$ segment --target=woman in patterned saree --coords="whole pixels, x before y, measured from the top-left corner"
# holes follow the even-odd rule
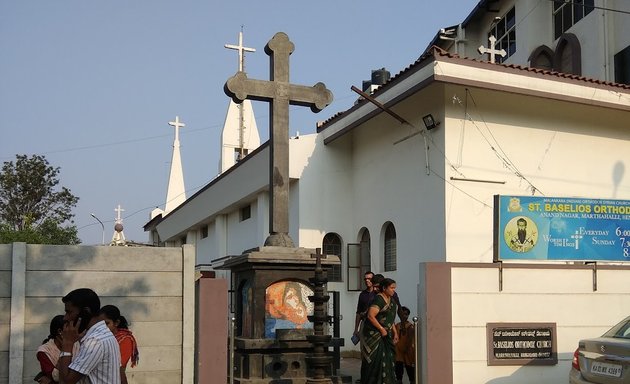
[[[363,330],[361,349],[363,362],[361,376],[363,384],[396,384],[395,369],[395,345],[399,339],[394,325],[398,306],[392,298],[396,289],[396,281],[386,278],[380,284],[380,293],[376,295],[369,308]]]

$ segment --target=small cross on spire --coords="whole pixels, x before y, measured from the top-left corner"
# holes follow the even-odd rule
[[[500,55],[498,56],[504,57],[507,55],[506,51],[504,49],[498,50],[495,49],[496,40],[495,36],[491,35],[489,38],[490,48],[485,48],[482,44],[478,49],[479,53],[483,55],[485,54],[489,54],[490,56],[490,61],[491,63],[495,63],[495,55]]]
[[[126,210],[122,209],[120,204],[119,204],[116,209],[113,210],[117,212],[117,216],[116,223],[122,223],[121,213],[125,211]]]
[[[185,127],[185,124],[180,122],[178,117],[177,115],[175,121],[169,122],[168,124],[174,127],[175,127],[175,141],[178,142],[179,140],[179,128],[184,127]]]
[[[251,48],[243,46],[243,29],[241,26],[241,30],[239,33],[239,41],[238,45],[225,44],[225,48],[231,49],[238,50],[239,54],[239,71],[243,72],[244,68],[244,52],[253,52],[257,51],[253,48]]]

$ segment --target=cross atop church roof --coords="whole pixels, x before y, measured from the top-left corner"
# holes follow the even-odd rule
[[[176,115],[175,121],[172,121],[168,123],[170,125],[174,127],[175,127],[175,141],[178,142],[179,142],[179,128],[185,127],[185,124],[179,121],[179,117],[177,116]]]
[[[122,223],[122,220],[121,213],[125,211],[125,209],[122,209],[120,204],[113,210],[118,213],[117,214],[116,223]]]
[[[241,27],[241,31],[239,33],[239,41],[238,45],[225,44],[225,48],[237,50],[239,53],[239,71],[243,71],[244,69],[244,52],[253,52],[257,51],[253,48],[251,48],[243,46],[243,32]]]
[[[490,56],[490,61],[491,63],[495,63],[495,55],[498,55],[502,57],[505,57],[507,53],[504,49],[498,50],[495,49],[496,41],[496,37],[492,35],[489,38],[490,48],[485,48],[482,44],[478,49],[479,53],[483,55],[485,54],[489,54]]]

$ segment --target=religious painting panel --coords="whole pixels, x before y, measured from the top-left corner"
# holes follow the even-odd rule
[[[240,332],[240,336],[245,337],[251,337],[253,330],[253,307],[253,292],[252,285],[250,280],[247,280],[242,284],[239,297],[241,298],[240,307],[240,324],[239,328]]]
[[[265,338],[275,338],[277,329],[304,329],[313,328],[312,323],[308,320],[308,316],[313,314],[313,304],[307,298],[313,294],[313,290],[308,285],[298,281],[279,281],[268,286],[266,290],[265,301]]]

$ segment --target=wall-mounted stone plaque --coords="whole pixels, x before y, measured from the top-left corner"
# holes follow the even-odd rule
[[[487,339],[488,365],[553,365],[557,364],[557,356],[556,323],[487,323]]]

